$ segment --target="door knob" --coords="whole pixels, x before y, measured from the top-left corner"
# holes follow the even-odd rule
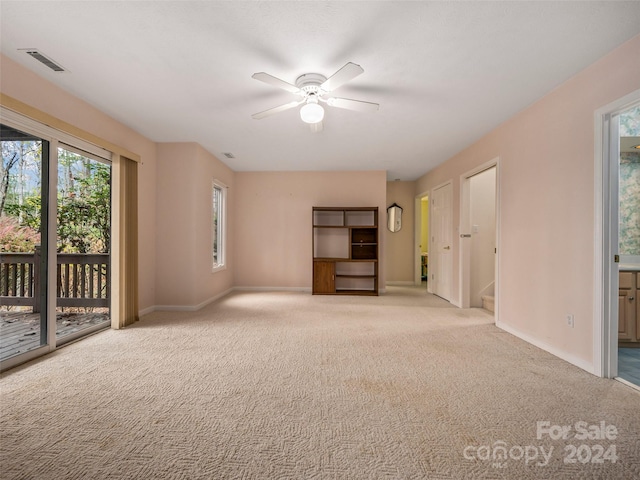
[[[449,250],[450,248],[450,246],[442,247],[446,250]]]

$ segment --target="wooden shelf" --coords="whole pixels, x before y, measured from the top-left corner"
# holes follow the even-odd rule
[[[375,275],[361,275],[343,274],[336,274],[336,277],[345,278],[375,278]]]
[[[378,207],[312,207],[313,251],[313,294],[323,294],[378,295]]]
[[[368,296],[366,295],[372,296],[376,296],[378,295],[377,291],[367,290],[355,290],[341,289],[337,289],[334,294],[343,295],[353,295]]]

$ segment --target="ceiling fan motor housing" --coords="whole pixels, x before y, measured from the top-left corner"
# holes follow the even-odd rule
[[[308,73],[300,76],[296,79],[295,86],[301,90],[306,96],[313,95],[317,95],[319,96],[327,92],[322,91],[320,87],[327,79],[324,75],[319,74],[315,73]]]

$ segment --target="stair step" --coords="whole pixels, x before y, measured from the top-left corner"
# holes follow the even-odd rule
[[[490,296],[486,295],[488,296],[482,296],[482,304],[483,308],[491,312],[494,312],[494,305],[495,301],[494,296]]]

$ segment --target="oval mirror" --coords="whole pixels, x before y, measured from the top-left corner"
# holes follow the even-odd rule
[[[397,232],[401,230],[402,224],[402,213],[403,209],[395,203],[387,208],[388,218],[388,227],[389,231],[393,232]]]

